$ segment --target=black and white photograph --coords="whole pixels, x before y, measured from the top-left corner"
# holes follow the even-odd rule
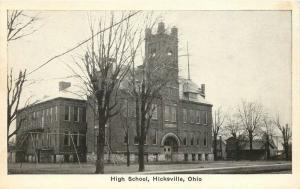
[[[37,175],[42,176],[53,175],[88,176],[105,174],[107,183],[137,182],[147,184],[163,182],[171,183],[203,183],[207,175],[225,175],[249,177],[245,175],[282,175],[292,176],[294,172],[295,153],[293,132],[294,124],[295,89],[293,85],[295,76],[293,54],[293,11],[288,9],[272,10],[259,9],[243,10],[183,10],[106,9],[94,10],[86,9],[66,10],[8,8],[3,9],[6,19],[4,41],[6,54],[4,91],[2,91],[7,111],[1,110],[7,121],[6,128],[2,127],[5,165],[5,173],[8,177]]]

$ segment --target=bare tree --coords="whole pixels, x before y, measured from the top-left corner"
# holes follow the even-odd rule
[[[94,37],[94,26],[89,27],[93,36],[90,45],[86,48],[85,56],[81,58],[83,65],[77,62],[75,62],[82,73],[81,74],[77,73],[78,77],[87,88],[86,89],[88,95],[96,99],[96,109],[98,117],[98,126],[99,130],[97,136],[97,156],[95,173],[104,173],[105,134],[105,126],[111,118],[119,114],[118,107],[117,109],[118,102],[117,98],[120,85],[127,73],[130,67],[132,57],[130,46],[132,43],[132,36],[137,34],[131,25],[130,18],[137,13],[131,12],[128,13],[122,12],[121,18],[122,22],[115,22],[114,13],[111,14],[108,29],[105,29],[105,20],[99,22],[99,31],[103,30],[104,32],[100,33],[96,39]]]
[[[280,131],[282,135],[283,140],[283,144],[282,144],[284,148],[285,154],[285,159],[288,160],[289,160],[289,145],[292,135],[291,127],[287,124],[283,125],[280,123],[280,119],[278,114],[275,121],[275,123],[276,125]]]
[[[26,70],[20,70],[17,79],[13,75],[13,69],[11,68],[7,75],[7,142],[16,134],[21,127],[23,122],[25,118],[21,119],[15,127],[12,126],[12,123],[15,121],[20,104],[21,100],[21,96],[23,91],[24,84],[26,81]],[[32,27],[39,18],[36,16],[30,16],[24,13],[24,11],[17,10],[7,11],[7,42],[13,41],[29,35],[38,30]],[[29,97],[25,103],[26,108],[29,104]]]
[[[14,79],[12,75],[12,68],[9,75],[8,73],[7,80],[7,143],[11,137],[16,134],[21,127],[22,123],[21,125],[22,122],[16,126],[15,130],[10,134],[10,129],[12,125],[12,123],[16,118],[19,107],[21,95],[22,94],[23,86],[25,81],[26,69],[24,72],[20,71],[19,74],[19,76],[16,81]]]
[[[270,159],[270,145],[272,145],[271,142],[274,135],[275,129],[274,123],[270,117],[267,116],[269,115],[264,115],[262,119],[262,129],[261,127],[262,133],[262,137],[265,144],[266,155],[266,159]]]
[[[225,119],[225,115],[224,117],[221,107],[218,108],[218,109],[214,111],[213,118],[212,133],[213,131],[213,147],[214,157],[217,158],[217,140],[219,132],[223,125]],[[220,143],[222,142],[221,140]]]
[[[238,160],[239,160],[239,156],[240,150],[242,143],[241,138],[243,130],[243,127],[242,129],[241,125],[238,120],[238,115],[232,115],[227,117],[226,126],[224,127],[225,131],[229,133],[230,136],[234,138],[235,144],[235,159]]]
[[[7,41],[11,41],[19,39],[32,34],[33,33],[37,31],[37,30],[34,26],[36,22],[39,18],[36,16],[31,16],[27,14],[25,14],[25,12],[21,10],[14,10],[10,11],[7,11]]]
[[[242,101],[242,103],[240,107],[238,107],[238,113],[240,120],[241,123],[245,132],[247,133],[249,141],[250,150],[250,154],[252,154],[253,148],[252,144],[254,136],[256,135],[258,130],[261,125],[261,121],[263,114],[263,109],[261,104],[253,102],[250,102]]]

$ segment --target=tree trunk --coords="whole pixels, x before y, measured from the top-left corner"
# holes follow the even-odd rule
[[[214,137],[213,142],[213,151],[215,160],[217,160],[218,159],[217,154],[217,135],[214,134],[213,139]]]
[[[240,154],[239,147],[239,142],[237,138],[235,141],[236,148],[236,152],[235,157],[237,162],[239,159],[239,152]]]
[[[99,130],[97,142],[97,156],[96,165],[96,169],[95,173],[98,174],[104,174],[104,157],[105,137],[105,123],[103,122],[103,118],[99,116]]]
[[[251,132],[249,132],[249,142],[250,154],[250,158],[249,156],[250,160],[253,160],[253,149],[252,145],[253,141],[253,133]]]
[[[128,142],[129,141],[129,138],[128,138],[128,133],[127,133],[127,145],[126,145],[126,150],[127,150],[127,166],[129,167],[130,166],[130,151],[129,151],[129,142]],[[127,131],[128,132],[128,131]]]
[[[270,158],[270,147],[269,136],[266,136],[266,159],[269,160]]]
[[[145,170],[144,159],[144,144],[139,144],[139,151],[138,155],[139,163],[139,172],[143,172]]]
[[[139,141],[139,154],[138,152],[139,158],[139,172],[143,172],[145,170],[144,159],[144,148],[145,132],[145,123],[146,119],[145,118],[146,114],[145,109],[145,105],[142,101],[141,108],[141,121],[140,125],[141,127]]]
[[[287,142],[284,143],[285,156],[285,160],[289,160],[289,151],[288,153],[289,149],[288,150],[289,147]]]
[[[111,146],[111,133],[110,124],[109,122],[108,131],[108,161],[110,164],[111,160],[111,149],[112,151]]]
[[[139,158],[138,156],[139,162],[139,172],[143,172],[145,170],[144,159],[144,142],[145,134],[143,133],[145,133],[144,129],[145,131],[144,126],[145,126],[144,124],[146,123],[141,122],[141,134],[139,138],[139,150],[138,154]]]

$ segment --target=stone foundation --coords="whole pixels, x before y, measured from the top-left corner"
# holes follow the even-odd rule
[[[187,161],[191,162],[196,161],[194,162],[201,161],[213,161],[214,159],[213,154],[209,153],[204,153],[200,154],[196,153],[194,154],[186,154],[188,158]],[[148,156],[145,155],[145,162],[151,162],[166,161],[165,156],[166,155],[162,153],[160,154],[148,154]],[[126,163],[127,159],[126,155],[122,153],[118,154],[111,154],[110,157],[110,162],[113,163]],[[176,162],[179,161],[185,161],[185,154],[183,153],[173,153],[172,156],[172,161]],[[96,160],[96,155],[95,153],[91,154],[87,154],[87,162],[95,162]],[[137,162],[138,160],[138,155],[136,154],[130,154],[130,162]],[[104,158],[105,162],[109,162],[108,155],[109,154],[105,154]]]

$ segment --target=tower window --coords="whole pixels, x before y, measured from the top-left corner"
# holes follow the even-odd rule
[[[154,57],[156,56],[156,49],[152,49],[151,52],[151,56]]]

